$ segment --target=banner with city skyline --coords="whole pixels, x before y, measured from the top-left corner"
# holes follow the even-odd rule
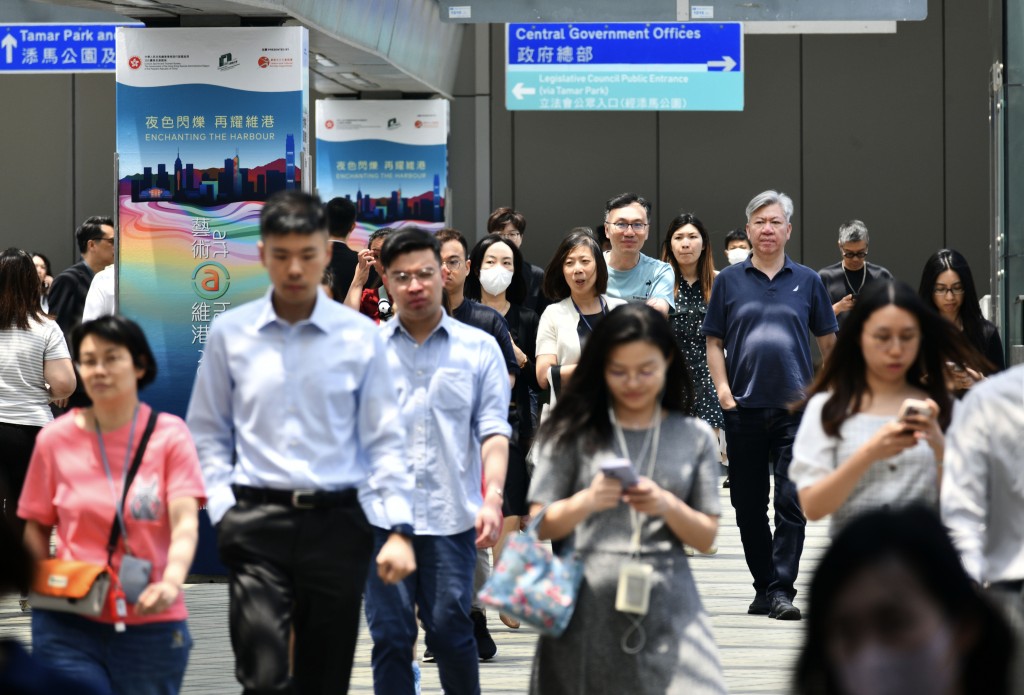
[[[356,205],[358,229],[353,233],[356,242],[364,240],[376,228],[415,225],[435,231],[444,227],[446,217],[448,102],[443,99],[423,100],[388,100],[384,101],[320,100],[316,101],[316,187],[321,198],[347,197]]]
[[[259,214],[266,198],[277,191],[303,187],[308,139],[308,38],[305,28],[118,29],[117,33],[116,70],[118,177],[118,310],[143,326],[158,361],[158,377],[143,396],[156,409],[184,416],[211,322],[218,314],[264,294],[269,282],[258,258]]]

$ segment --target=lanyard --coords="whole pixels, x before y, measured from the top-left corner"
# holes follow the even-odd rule
[[[126,551],[128,550],[128,536],[122,510],[122,500],[116,493],[112,474],[98,420],[96,418],[96,429],[100,453],[112,497],[114,501],[117,520],[120,526],[125,545]],[[128,473],[131,461],[131,449],[134,436],[139,408],[137,404],[133,413],[132,420],[126,447],[122,479],[122,497],[127,494],[126,486]]]
[[[655,409],[654,420],[648,430],[643,446],[637,459],[638,465],[638,474],[645,475],[642,469],[644,456],[648,453],[646,477],[650,478],[656,461],[660,439],[660,433],[662,421],[660,402]],[[631,555],[637,558],[640,554],[642,527],[640,523],[639,513],[630,507],[630,514],[633,533],[631,541]],[[616,418],[613,409],[609,407],[609,415],[621,452],[627,459],[631,459],[623,431]]]
[[[572,300],[574,308],[576,309],[581,319],[587,327],[589,333],[593,334],[593,326],[589,322],[576,303]],[[599,302],[601,306],[601,311],[602,315],[607,315],[607,307],[603,297],[599,296]]]

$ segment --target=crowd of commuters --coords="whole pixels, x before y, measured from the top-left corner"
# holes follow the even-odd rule
[[[478,594],[509,538],[540,514],[539,535],[580,560],[583,576],[568,629],[538,641],[529,690],[535,693],[725,693],[719,652],[687,558],[689,548],[713,553],[719,522],[719,467],[727,452],[729,494],[753,588],[748,614],[801,621],[795,590],[807,520],[831,516],[832,542],[813,579],[805,644],[793,678],[796,693],[1019,692],[1024,680],[1024,484],[1014,452],[1024,420],[1024,366],[1006,371],[1002,341],[982,313],[970,268],[961,254],[944,248],[927,260],[917,292],[868,260],[868,228],[857,219],[839,225],[839,262],[816,272],[788,255],[794,205],[787,195],[769,189],[748,202],[744,227],[726,234],[723,270],[716,271],[710,233],[694,213],[680,213],[666,227],[658,258],[644,254],[653,206],[637,192],[610,197],[600,227],[569,230],[544,269],[524,260],[525,215],[508,207],[495,209],[473,247],[457,229],[378,228],[361,251],[347,243],[357,221],[352,202],[289,191],[272,196],[261,210],[258,252],[270,280],[264,296],[221,314],[211,328],[184,421],[139,400],[159,367],[139,326],[117,313],[112,286],[116,232],[110,218],[90,217],[75,232],[82,261],[54,277],[46,257],[11,248],[0,254],[0,444],[5,453],[0,491],[7,500],[2,542],[21,535],[28,555],[14,548],[0,582],[32,612],[33,657],[0,641],[0,691],[10,662],[80,683],[82,693],[175,693],[181,687],[191,644],[182,589],[197,545],[200,508],[216,527],[218,553],[228,571],[230,632],[237,680],[250,693],[346,692],[363,610],[373,643],[371,662],[376,693],[418,693],[420,655],[436,664],[445,693],[479,693],[479,662],[497,656]],[[52,544],[59,559],[107,564],[113,598],[90,617],[29,605],[27,562],[50,557]],[[642,598],[623,599],[626,576],[644,576]],[[147,567],[144,582],[128,580],[139,564]],[[772,487],[775,519],[766,516]]]

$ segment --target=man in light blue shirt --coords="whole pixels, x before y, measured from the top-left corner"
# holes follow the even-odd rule
[[[208,496],[208,514],[217,528],[220,557],[229,570],[231,638],[236,658],[236,676],[248,693],[347,692],[357,636],[360,599],[375,541],[366,516],[387,530],[385,542],[376,544],[376,573],[381,582],[396,583],[416,569],[412,545],[411,474],[404,462],[404,435],[384,345],[374,322],[327,298],[319,284],[331,254],[320,200],[297,190],[271,196],[261,212],[259,254],[273,284],[264,297],[222,314],[212,325],[202,363],[197,375],[186,419],[198,450]],[[289,642],[294,630],[294,656],[290,659]]]
[[[419,570],[394,587],[371,575],[366,586],[366,615],[374,645],[372,655],[375,692],[384,695],[413,695],[414,683],[410,659],[417,635],[416,608],[425,628],[427,647],[435,654],[443,691],[463,695],[479,693],[478,655],[470,615],[477,547],[493,546],[500,532],[502,499],[511,431],[507,418],[511,390],[505,363],[493,337],[446,315],[442,307],[443,274],[439,244],[433,236],[419,229],[404,229],[390,235],[382,250],[383,279],[396,310],[396,319],[382,327],[392,373],[397,383],[402,419],[407,429],[405,456],[416,480],[413,497],[414,545]],[[370,515],[379,548],[387,540],[386,520]]]
[[[674,274],[669,264],[641,253],[641,249],[649,234],[650,202],[635,193],[622,193],[610,199],[606,204],[605,231],[612,248],[604,253],[608,271],[607,295],[631,302],[644,302],[667,316],[674,306]]]

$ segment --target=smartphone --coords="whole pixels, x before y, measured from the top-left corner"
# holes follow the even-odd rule
[[[925,401],[917,399],[905,399],[901,406],[898,415],[898,420],[905,421],[908,417],[922,415],[926,417],[931,417],[933,413],[930,405]]]
[[[613,478],[619,481],[624,489],[636,486],[639,482],[637,473],[630,460],[625,458],[617,458],[606,462],[601,465],[601,472],[607,477]]]

